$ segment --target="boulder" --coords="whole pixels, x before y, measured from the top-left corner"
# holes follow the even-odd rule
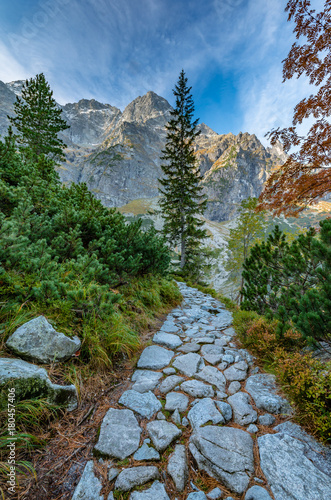
[[[7,358],[0,358],[0,390],[0,406],[7,404],[7,391],[4,391],[5,387],[15,388],[15,400],[19,401],[24,399],[45,398],[51,403],[64,406],[69,412],[77,408],[77,392],[74,385],[62,386],[57,384],[53,384],[49,378],[46,370],[35,365],[19,359]]]
[[[43,315],[36,318],[24,324],[15,331],[7,340],[6,345],[9,349],[22,358],[39,363],[48,363],[65,361],[80,349],[81,343],[78,337],[69,338],[62,333],[56,331]]]
[[[94,449],[97,453],[107,457],[114,457],[123,460],[137,450],[139,446],[141,430],[132,410],[121,410],[110,408],[105,416],[101,425],[100,433],[98,441]]]
[[[283,398],[276,393],[277,390],[275,380],[275,376],[270,374],[259,374],[248,377],[246,383],[245,389],[253,398],[257,407],[268,412],[276,414],[291,414],[291,407],[287,400]]]
[[[254,472],[253,441],[250,435],[246,432],[237,428],[213,426],[209,426],[198,429],[191,437],[190,440],[189,448],[200,470],[204,470],[210,475],[222,483],[228,488],[241,495],[247,489],[250,479]]]

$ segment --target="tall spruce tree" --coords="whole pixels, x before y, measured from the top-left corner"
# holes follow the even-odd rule
[[[56,102],[52,96],[53,93],[42,72],[24,83],[22,90],[22,97],[16,97],[16,102],[14,103],[15,117],[8,117],[12,125],[15,127],[16,139],[22,150],[26,150],[30,152],[34,160],[42,154],[56,162],[64,159],[63,149],[66,147],[62,140],[58,137],[58,133],[69,128],[65,120],[61,118],[62,110],[58,107]]]
[[[202,193],[200,182],[202,178],[199,170],[194,152],[194,140],[201,133],[197,129],[198,120],[193,121],[194,105],[190,92],[192,88],[187,86],[187,80],[183,69],[173,92],[176,99],[176,107],[171,113],[171,119],[166,126],[167,132],[167,141],[161,157],[165,162],[161,167],[165,177],[159,181],[162,187],[159,190],[161,194],[160,206],[164,221],[163,232],[173,246],[180,245],[181,256],[180,267],[185,270],[190,265],[190,256],[195,256],[201,240],[207,237],[206,231],[202,229],[203,223],[197,216],[204,213],[207,201]]]

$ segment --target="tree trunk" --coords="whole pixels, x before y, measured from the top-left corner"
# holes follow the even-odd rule
[[[180,267],[182,270],[185,265],[186,257],[186,247],[185,243],[186,243],[184,236],[184,229],[183,224],[182,222],[181,235],[181,256]]]

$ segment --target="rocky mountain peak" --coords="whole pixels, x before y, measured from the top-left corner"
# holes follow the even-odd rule
[[[26,81],[27,80],[16,80],[18,81],[13,81],[6,84],[6,85],[13,93],[19,97],[21,97],[22,93],[22,88]]]
[[[172,108],[166,99],[157,95],[156,93],[149,91],[144,96],[140,96],[130,103],[125,109],[122,116],[122,120],[130,122],[133,121],[137,123],[145,123],[147,122],[162,126],[169,121],[170,115]]]

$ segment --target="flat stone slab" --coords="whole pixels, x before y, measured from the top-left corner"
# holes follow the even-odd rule
[[[104,500],[104,496],[100,494],[102,488],[102,484],[96,476],[94,470],[94,464],[93,460],[89,460],[84,469],[83,473],[79,482],[72,497],[72,500]]]
[[[226,399],[233,409],[234,419],[235,422],[241,425],[248,425],[257,421],[257,412],[255,411],[250,403],[249,395],[242,392],[238,392]]]
[[[215,335],[209,335],[207,336],[194,338],[194,342],[198,344],[214,344],[215,340]]]
[[[267,434],[258,438],[258,442],[260,457],[260,466],[270,486],[272,492],[276,500],[313,500],[326,499],[330,498],[331,477],[315,466],[315,464],[306,456],[305,449],[305,443],[287,434],[277,433],[279,434]]]
[[[154,390],[163,376],[162,373],[149,370],[136,370],[133,374],[131,380],[135,382],[132,389],[138,392],[142,393]]]
[[[148,433],[152,440],[155,447],[158,451],[162,451],[166,449],[172,441],[176,439],[181,436],[182,432],[176,425],[163,420],[156,420],[147,424],[146,427]]]
[[[167,470],[173,481],[175,485],[177,491],[181,492],[184,491],[188,478],[189,471],[188,470],[188,465],[185,446],[178,444],[175,448],[174,452],[169,458]]]
[[[224,310],[216,315],[212,322],[212,323],[216,328],[223,329],[230,326],[233,322],[233,318],[232,313],[226,310]]]
[[[179,351],[185,353],[195,353],[199,351],[201,346],[197,343],[193,342],[189,342],[176,349]]]
[[[214,365],[220,362],[223,356],[224,350],[223,348],[218,346],[205,344],[201,348],[200,354],[201,352],[201,354],[207,362],[213,365]]]
[[[136,451],[139,447],[140,437],[142,431],[134,415],[133,411],[125,409],[121,410],[110,408],[106,414],[101,425],[99,439],[94,449],[99,453],[107,457],[113,457],[122,460],[124,459]]]
[[[277,390],[275,380],[275,376],[270,374],[258,374],[252,376],[247,379],[245,389],[253,398],[257,407],[271,413],[278,414],[291,414],[292,411],[290,405],[287,400],[283,398],[276,393]]]
[[[183,412],[187,409],[189,402],[189,398],[185,395],[181,393],[175,392],[169,392],[166,397],[165,410],[169,411],[173,411],[177,409],[179,412]]]
[[[163,380],[158,389],[161,393],[165,394],[172,390],[184,380],[184,378],[176,375],[171,375],[169,376]]]
[[[182,345],[182,340],[178,337],[180,336],[160,331],[154,335],[153,340],[154,343],[162,345],[171,349],[174,349]]]
[[[123,405],[135,411],[145,418],[150,418],[162,408],[161,403],[151,391],[144,393],[140,393],[134,390],[126,390],[122,395],[118,402]]]
[[[122,491],[129,491],[135,487],[140,486],[152,480],[161,478],[157,467],[153,466],[136,466],[138,467],[128,468],[123,470],[118,476],[115,483],[115,489]]]
[[[253,441],[250,435],[246,432],[240,429],[228,427],[210,426],[200,428],[191,436],[189,448],[198,465],[199,469],[205,471],[210,475],[222,483],[227,487],[240,495],[247,489],[250,479],[254,472]]]
[[[190,422],[193,429],[194,430],[203,425],[209,422],[215,424],[224,423],[225,421],[222,416],[220,412],[216,409],[215,402],[210,398],[204,398],[196,403],[193,407],[189,412],[187,416]]]
[[[211,385],[209,385],[201,381],[195,380],[189,380],[184,382],[180,385],[180,389],[185,392],[191,396],[196,398],[209,397],[214,397],[214,390]]]
[[[158,481],[155,481],[150,488],[147,489],[143,491],[134,491],[130,496],[130,500],[170,500],[168,495],[167,494],[163,484]]]
[[[62,386],[51,382],[45,369],[20,359],[8,358],[0,358],[0,389],[9,386],[15,389],[15,400],[17,402],[23,399],[46,398],[50,403],[54,404],[63,405],[69,412],[77,408],[77,391],[74,385]],[[0,406],[8,404],[7,398],[8,392],[4,390],[0,391]]]
[[[156,460],[160,460],[160,454],[152,447],[148,446],[148,444],[144,443],[135,453],[133,456],[134,460],[141,461]]]
[[[246,379],[247,375],[248,366],[246,362],[244,361],[239,361],[228,368],[224,371],[224,375],[228,381],[242,381]]]
[[[15,331],[8,339],[6,343],[7,348],[22,358],[39,363],[44,363],[61,362],[67,360],[80,349],[81,343],[78,337],[70,338],[62,333],[56,331],[44,316],[40,316],[24,324]]]
[[[175,333],[180,331],[180,328],[176,326],[174,322],[170,320],[166,320],[162,325],[160,329],[162,331],[169,333]]]
[[[245,500],[272,500],[272,499],[266,489],[256,485],[252,487],[247,491],[245,496]]]
[[[149,346],[145,348],[140,357],[137,364],[137,367],[140,368],[155,370],[164,368],[169,365],[174,355],[174,352],[159,346]]]
[[[196,378],[207,382],[211,384],[216,386],[220,391],[224,391],[225,390],[226,380],[224,376],[217,368],[210,366],[206,366],[199,372],[195,375]]]
[[[193,376],[195,374],[200,370],[203,365],[203,361],[200,355],[193,353],[189,353],[184,355],[177,357],[173,363],[173,366],[185,375],[189,377]]]

